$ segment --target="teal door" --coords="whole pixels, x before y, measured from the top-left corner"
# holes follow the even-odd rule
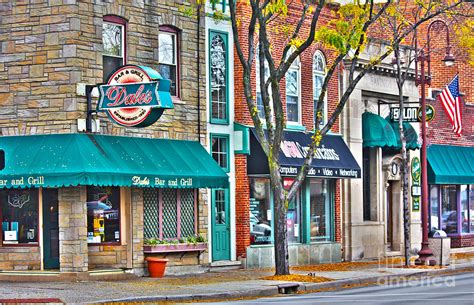
[[[229,200],[229,194],[227,189],[214,189],[212,192],[212,206],[211,210],[212,226],[212,261],[226,260],[230,260],[230,223]]]
[[[44,269],[59,269],[59,234],[58,211],[58,189],[43,189],[43,240],[44,252],[43,250],[44,260]]]

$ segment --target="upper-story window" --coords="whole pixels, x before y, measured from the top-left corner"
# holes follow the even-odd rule
[[[106,82],[111,74],[119,67],[126,63],[126,22],[123,18],[116,16],[104,16],[102,30],[103,52],[103,81]]]
[[[256,77],[256,98],[258,113],[260,119],[265,122],[265,117],[264,106],[261,91],[260,69],[260,63],[258,54],[257,54],[255,63]],[[266,82],[270,76],[269,65],[268,67],[268,63],[265,59],[264,72],[264,80],[261,80],[265,82]],[[268,91],[269,96],[270,110],[272,110],[272,105],[271,86]]]
[[[222,10],[220,11],[225,12],[228,5],[228,0],[213,0],[215,1],[211,1],[211,6],[213,10]]]
[[[316,111],[317,103],[321,94],[322,88],[326,75],[325,68],[326,70],[326,64],[324,56],[322,52],[316,51],[313,58],[313,89],[314,111],[314,117],[316,122],[317,113]],[[320,115],[322,116],[319,128],[323,128],[326,123],[327,119],[327,94],[324,99],[324,105],[322,106]]]
[[[172,96],[179,96],[179,47],[178,32],[175,28],[168,26],[161,26],[159,36],[159,65],[158,65],[161,76],[171,81],[171,87],[170,92]]]
[[[210,112],[211,116],[210,119],[211,123],[228,124],[229,120],[228,99],[228,69],[227,34],[215,31],[209,31],[209,52],[210,96]]]
[[[290,67],[286,73],[286,91],[287,123],[291,125],[292,124],[301,124],[301,94],[300,85],[301,79],[300,62],[299,58],[295,59]]]

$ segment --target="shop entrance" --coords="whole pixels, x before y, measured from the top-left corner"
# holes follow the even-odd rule
[[[389,181],[386,193],[386,237],[387,250],[392,251],[400,251],[402,247],[403,243],[402,227],[403,225],[403,206],[401,194],[401,181]]]
[[[59,269],[60,266],[59,261],[59,234],[58,211],[58,189],[43,189],[43,227],[44,269]]]
[[[230,223],[229,200],[229,193],[227,189],[214,189],[212,192],[212,205],[211,209],[212,229],[212,261],[226,260],[230,260]]]

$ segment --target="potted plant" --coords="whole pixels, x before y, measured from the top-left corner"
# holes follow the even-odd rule
[[[150,238],[145,240],[144,247],[144,253],[155,253],[178,252],[189,252],[193,251],[202,252],[207,249],[207,241],[203,236],[199,235],[194,235],[192,236],[185,237],[178,239],[166,239]]]

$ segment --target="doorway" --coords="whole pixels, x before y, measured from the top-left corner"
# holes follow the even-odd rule
[[[59,269],[60,266],[59,261],[59,232],[58,209],[58,189],[43,189],[42,193],[43,203],[43,245],[44,249],[43,252],[44,258],[43,256],[44,269]]]
[[[211,220],[212,230],[212,261],[230,260],[230,216],[229,191],[226,189],[213,189],[212,192]]]

